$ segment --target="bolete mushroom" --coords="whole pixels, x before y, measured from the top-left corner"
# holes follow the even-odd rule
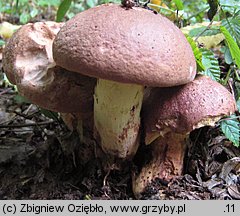
[[[94,118],[96,133],[99,137],[102,148],[108,154],[121,158],[126,158],[134,155],[138,146],[139,140],[140,114],[143,96],[144,86],[158,86],[162,87],[173,86],[184,84],[193,80],[196,73],[196,66],[194,57],[191,48],[182,32],[170,21],[166,18],[149,10],[138,7],[134,7],[128,10],[119,5],[113,4],[105,4],[80,13],[71,19],[62,27],[53,43],[53,58],[57,64],[66,69],[90,76],[98,78],[97,85],[95,89],[94,102]]]
[[[228,90],[220,84],[206,76],[198,76],[195,80],[185,85],[169,88],[156,88],[152,89],[150,94],[143,107],[143,122],[145,129],[145,144],[150,145],[151,151],[151,159],[142,169],[139,174],[134,177],[133,182],[133,190],[136,197],[139,197],[149,183],[158,178],[168,181],[174,177],[182,174],[184,157],[186,146],[186,140],[190,132],[198,128],[205,126],[212,126],[220,119],[224,116],[232,114],[236,109],[236,103],[234,98]]]
[[[17,85],[19,94],[25,97],[33,103],[38,105],[43,108],[62,113],[76,113],[79,122],[81,120],[80,113],[84,113],[83,118],[87,112],[93,112],[93,97],[94,87],[96,83],[96,79],[69,71],[56,65],[52,56],[52,44],[57,33],[63,25],[63,23],[57,23],[48,21],[50,22],[44,22],[30,23],[23,26],[13,35],[7,44],[3,52],[3,68],[10,82]]]

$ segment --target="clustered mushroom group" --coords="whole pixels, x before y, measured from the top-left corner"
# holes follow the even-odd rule
[[[161,15],[140,7],[135,7],[128,9],[116,4],[103,4],[80,13],[65,23],[41,22],[25,25],[19,29],[9,41],[5,48],[3,55],[3,68],[10,81],[17,86],[19,93],[41,107],[61,113],[64,118],[68,120],[68,114],[76,118],[69,127],[77,127],[80,134],[85,126],[91,129],[95,139],[105,154],[113,158],[132,159],[136,152],[140,143],[140,136],[145,136],[145,145],[150,145],[152,152],[152,157],[133,178],[133,191],[138,198],[147,185],[157,178],[168,180],[182,173],[187,137],[192,130],[207,125],[212,125],[221,118],[232,113],[237,109],[233,96],[220,84],[205,76],[196,76],[196,62],[190,46],[182,32],[170,21]]]

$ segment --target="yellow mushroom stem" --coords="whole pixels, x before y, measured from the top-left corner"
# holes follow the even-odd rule
[[[174,177],[174,176],[178,176],[182,174],[183,168],[183,164],[186,146],[186,142],[187,134],[179,134],[171,132],[167,132],[164,136],[160,136],[157,138],[150,144],[152,157],[150,162],[144,166],[139,174],[133,178],[133,191],[136,197],[139,197],[146,187],[150,183],[158,178],[164,180],[168,181]]]
[[[135,154],[139,144],[140,113],[143,98],[144,86],[133,84],[128,84],[111,81],[107,80],[99,79],[95,88],[94,101],[94,118],[95,132],[96,136],[100,143],[102,148],[106,153],[119,158],[124,158],[131,157]]]

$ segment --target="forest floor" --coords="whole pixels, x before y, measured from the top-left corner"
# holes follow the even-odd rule
[[[62,121],[58,119],[54,120],[45,116],[38,107],[23,100],[17,94],[13,87],[8,85],[3,81],[2,58],[2,51],[0,48],[0,199],[135,199],[132,190],[132,174],[141,163],[147,154],[148,148],[142,145],[133,161],[128,163],[120,170],[115,170],[107,171],[102,168],[101,163],[97,157],[85,162],[84,153],[87,147],[80,142],[78,136],[68,130]],[[142,199],[195,199],[199,200],[204,199],[240,199],[240,168],[239,163],[240,149],[233,146],[221,133],[218,124],[213,128],[207,127],[193,131],[190,135],[189,145],[186,154],[184,175],[178,177],[168,183],[157,180],[147,187],[146,191],[143,194]],[[91,147],[88,151],[95,151]]]
[[[94,158],[83,164],[84,157],[81,156],[81,151],[84,151],[85,146],[80,143],[77,135],[68,130],[61,120],[54,120],[43,115],[37,106],[22,101],[13,88],[0,81],[0,199],[135,199],[132,190],[131,173],[143,158],[148,149],[142,145],[133,162],[126,165],[123,169],[119,170],[104,171],[98,158]],[[233,146],[225,137],[221,135],[218,124],[215,128],[206,127],[192,132],[190,136],[190,140],[186,156],[184,175],[177,178],[168,183],[158,180],[148,187],[142,197],[142,199],[240,199],[240,179],[239,175],[240,171],[239,163],[240,149]],[[1,61],[2,57],[0,53],[0,71],[2,66]]]

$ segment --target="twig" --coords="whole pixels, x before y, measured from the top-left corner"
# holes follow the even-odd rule
[[[7,89],[6,89],[0,92],[0,96],[4,94],[9,92],[11,89],[9,88]]]
[[[194,14],[188,17],[187,20],[188,21],[192,18],[197,16],[199,14],[207,10],[208,8],[209,10],[209,6],[206,7]]]
[[[70,186],[75,189],[80,190],[80,188],[68,182],[66,184]]]
[[[38,111],[40,110],[36,111],[28,115],[29,114],[25,114],[15,111],[12,112],[15,113],[17,115],[26,119],[31,119],[32,117],[33,116],[41,111]]]
[[[238,75],[238,70],[234,70],[236,77],[236,78],[239,83],[240,79],[239,74]]]
[[[209,30],[214,21],[214,17],[218,14],[221,8],[220,6],[219,6],[217,11],[213,18],[208,25],[203,31],[199,33],[197,37],[196,37],[194,41],[195,41],[196,43],[199,38],[200,37],[208,30]]]
[[[14,142],[18,142],[24,140],[20,138],[19,138],[5,137],[7,136],[3,137],[0,137],[0,140],[5,140]]]
[[[107,184],[107,179],[111,171],[111,168],[109,168],[105,176],[104,175],[103,184],[104,188]]]
[[[232,94],[235,99],[235,92],[233,87],[233,83],[232,79],[228,79],[228,85],[230,89],[230,91]]]
[[[106,175],[104,177],[103,182],[103,186],[106,190],[107,183],[107,179],[111,171],[111,169],[109,168]],[[104,195],[109,198],[110,198],[105,189],[104,191]]]
[[[218,121],[220,122],[226,120],[230,120],[239,119],[240,117],[240,116],[233,116],[235,117],[224,118]]]
[[[168,8],[166,8],[162,6],[154,4],[149,3],[148,6],[153,6],[159,8],[160,10],[164,10],[170,12],[174,14],[176,14],[176,12],[175,11]]]
[[[226,78],[224,80],[223,85],[227,85],[229,79],[231,74],[232,69],[230,67],[227,73]]]
[[[15,125],[0,125],[0,128],[15,128],[28,127],[33,126],[46,125],[54,123],[56,121],[50,120],[52,121],[48,121],[36,123],[21,124]]]

